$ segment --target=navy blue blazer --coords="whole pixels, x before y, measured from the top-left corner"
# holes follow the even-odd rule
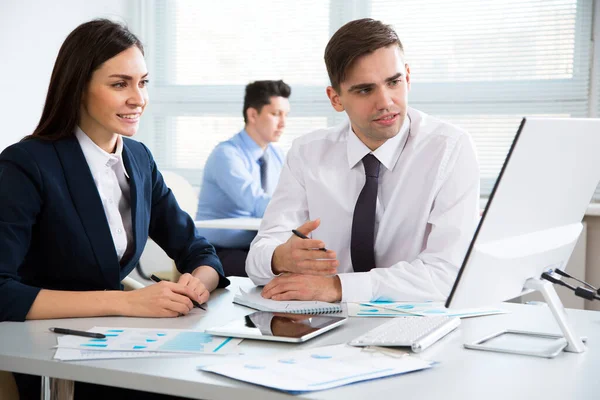
[[[193,221],[188,214],[181,210],[171,190],[166,186],[149,150],[141,143],[124,138],[123,149],[123,162],[130,179],[133,235],[135,240],[133,254],[122,267],[119,262],[106,217],[96,185],[77,139],[72,137],[55,141],[29,139],[6,148],[0,155],[0,321],[23,321],[40,289],[69,290],[122,290],[121,280],[129,274],[138,262],[148,238],[152,238],[175,262],[180,273],[190,272],[200,265],[210,265],[220,274],[219,287],[225,287],[230,283],[224,276],[222,266],[211,244],[197,233]]]

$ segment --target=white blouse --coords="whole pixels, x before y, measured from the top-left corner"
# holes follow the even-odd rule
[[[117,136],[117,145],[114,153],[108,153],[95,144],[78,126],[75,133],[91,172],[100,197],[111,233],[119,261],[123,258],[128,249],[132,249],[133,241],[132,218],[131,214],[129,177],[125,169],[122,157],[123,141],[120,135]]]

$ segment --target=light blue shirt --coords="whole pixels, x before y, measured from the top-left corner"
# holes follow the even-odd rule
[[[205,166],[196,219],[201,220],[243,217],[262,217],[278,182],[284,159],[283,151],[269,143],[265,151],[243,130],[230,139],[217,145],[209,157]],[[216,229],[198,229],[199,233],[210,241],[213,245],[230,248],[247,248],[257,232],[242,230]],[[264,156],[267,161],[267,187],[270,192],[265,192],[262,187],[259,159]]]

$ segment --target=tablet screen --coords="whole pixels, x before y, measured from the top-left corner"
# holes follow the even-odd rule
[[[255,312],[216,328],[208,329],[207,333],[223,336],[239,337],[256,339],[297,342],[306,340],[325,332],[339,325],[347,319],[339,316],[261,312]]]

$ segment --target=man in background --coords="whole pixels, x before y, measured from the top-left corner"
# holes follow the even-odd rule
[[[282,81],[265,80],[253,82],[246,86],[243,110],[245,126],[241,131],[227,141],[219,143],[212,152],[207,161],[205,166],[196,220],[250,217],[261,218],[270,200],[278,181],[284,160],[284,156],[280,148],[272,145],[283,135],[287,116],[290,110],[289,98],[291,93],[291,87]],[[226,276],[245,276],[245,261],[250,244],[256,233],[248,230],[210,229],[203,228],[198,231],[213,244],[222,262]]]

